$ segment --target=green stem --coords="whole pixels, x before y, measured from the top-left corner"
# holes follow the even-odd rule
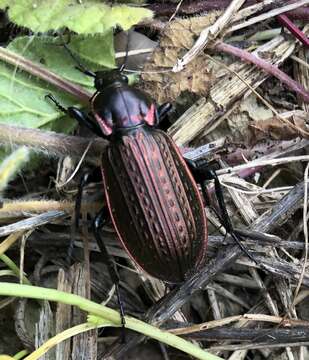
[[[14,360],[18,360],[23,359],[28,353],[29,355],[29,351],[27,350],[23,350],[14,355]]]
[[[60,302],[65,304],[77,306],[78,308],[91,314],[110,321],[116,325],[114,326],[120,326],[120,316],[118,312],[114,310],[81,297],[77,295],[46,288],[0,282],[0,295],[19,297],[24,297],[36,299]],[[134,318],[126,316],[126,328],[136,331],[159,341],[183,351],[192,356],[198,359],[207,360],[218,360],[222,359],[203,350],[189,342],[177,336],[161,330]]]
[[[7,265],[10,270],[19,278],[20,278],[20,270],[19,268],[7,255],[3,254],[1,255],[0,256],[0,260]],[[24,275],[22,279],[22,280],[24,284],[31,285],[31,283]]]

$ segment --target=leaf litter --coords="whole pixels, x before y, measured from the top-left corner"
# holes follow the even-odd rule
[[[308,237],[307,233],[308,141],[308,50],[306,46],[308,1],[295,1],[287,5],[272,1],[242,3],[235,1],[208,2],[215,9],[206,14],[200,13],[201,3],[192,4],[197,10],[185,18],[181,18],[182,9],[171,2],[164,4],[158,2],[154,19],[146,21],[136,30],[149,34],[156,29],[158,46],[144,65],[138,86],[150,94],[158,104],[167,101],[176,101],[177,106],[171,117],[170,134],[179,145],[185,146],[184,157],[203,158],[220,164],[219,176],[234,226],[244,239],[244,244],[259,262],[254,265],[222,230],[214,209],[216,205],[212,184],[207,185],[212,206],[206,208],[209,223],[208,258],[204,268],[179,287],[171,288],[136,269],[118,243],[111,224],[102,230],[110,252],[115,257],[121,276],[121,288],[127,313],[194,340],[197,345],[223,358],[274,359],[280,358],[299,359],[308,357],[309,326],[308,294],[309,276],[307,265]],[[38,103],[37,94],[25,89],[40,88],[42,106],[45,86],[39,75],[34,79],[18,72],[12,77],[12,68],[3,65],[2,73],[10,79],[3,87],[0,109],[0,143],[6,146],[25,146],[45,155],[38,170],[26,169],[4,188],[0,212],[1,232],[6,252],[1,258],[1,270],[10,269],[12,265],[4,255],[8,255],[18,264],[19,248],[10,236],[17,234],[22,238],[25,231],[31,231],[26,241],[24,268],[35,284],[53,287],[59,270],[58,287],[90,297],[90,275],[92,298],[99,302],[110,297],[109,305],[117,308],[116,296],[109,292],[112,286],[105,267],[100,260],[87,219],[98,210],[104,200],[100,182],[88,185],[82,209],[81,230],[76,236],[74,256],[84,264],[81,270],[76,264],[68,277],[61,270],[70,238],[70,226],[78,180],[74,179],[64,186],[57,188],[54,183],[65,183],[88,148],[87,134],[80,133],[77,137],[32,129],[43,125],[29,123],[30,117],[25,108],[25,101],[29,95],[28,108]],[[124,345],[117,342],[110,345],[109,340],[117,338],[118,333],[111,331],[107,337],[101,336],[97,347],[98,333],[92,332],[73,342],[73,352],[86,351],[89,359],[99,358],[103,352],[125,360],[128,347],[133,349],[131,355],[137,359],[156,358],[179,358],[180,354],[169,348],[163,348],[149,342],[141,347],[142,338],[135,335]],[[11,348],[0,341],[0,352],[14,354],[23,348],[32,349],[35,343],[32,322],[26,321],[31,302],[22,301],[17,304],[3,300],[0,306],[3,310],[10,307],[19,315],[15,320],[20,348]],[[59,61],[44,64],[50,71],[56,72],[67,81],[91,88],[91,82],[84,82],[65,53],[59,50]],[[72,48],[84,62],[113,67],[112,59],[89,56],[89,51],[96,46],[96,36],[90,38],[94,44]],[[54,315],[58,333],[74,323],[66,308],[58,305]],[[197,52],[181,72],[171,71],[193,47],[199,37],[205,48]],[[99,163],[100,149],[104,150],[106,143],[97,141],[85,156],[84,161],[89,167]],[[21,86],[19,93],[23,106],[18,108],[20,122],[16,121],[15,100],[11,93],[7,102],[5,90],[11,86]],[[279,17],[284,6],[288,6],[288,22],[268,17],[272,8]],[[50,314],[45,316],[46,326],[40,325],[41,334],[37,334],[37,340],[47,338],[43,331],[50,332]],[[55,89],[57,96],[68,105],[76,103],[73,92],[70,97]],[[70,356],[70,346],[64,342],[56,352],[66,359]],[[24,44],[16,51],[38,63],[38,58],[27,54]],[[34,39],[34,51],[43,46],[44,38]],[[280,67],[285,77],[285,86],[278,78],[276,68]],[[9,125],[26,126],[30,129],[10,131]],[[22,26],[39,25],[30,22],[18,23],[17,16],[11,20]],[[229,53],[224,43],[231,45],[239,52]],[[209,38],[209,27],[220,29]],[[254,66],[248,53],[259,59]],[[4,280],[13,281],[12,276],[2,275]],[[35,314],[39,313],[37,305],[31,304]],[[228,6],[231,16],[224,18]],[[294,23],[296,10],[299,22]],[[184,10],[190,2],[183,1]]]

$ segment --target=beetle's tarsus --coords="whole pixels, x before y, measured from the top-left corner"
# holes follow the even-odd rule
[[[67,113],[67,109],[62,106],[53,95],[49,93],[50,94],[45,95],[45,96],[46,99],[50,99],[56,106],[59,110],[65,113]]]
[[[255,259],[253,255],[251,255],[247,248],[242,244],[241,240],[243,240],[243,238],[235,233],[234,229],[227,211],[221,185],[217,175],[215,171],[211,170],[210,169],[209,175],[214,179],[215,185],[215,189],[216,195],[221,212],[222,213],[221,220],[227,232],[231,235],[233,239],[241,249],[247,256],[250,259],[256,264],[259,265],[258,261]]]
[[[169,128],[170,124],[168,115],[172,109],[173,107],[171,103],[165,103],[161,105],[157,107],[156,106],[155,117],[156,121],[155,124],[157,127],[158,125],[161,130],[165,131]]]
[[[95,123],[89,115],[84,113],[83,111],[76,107],[72,106],[66,108],[61,105],[52,94],[48,94],[44,96],[46,97],[45,98],[49,99],[55,104],[58,109],[77,121],[79,124],[85,126],[91,131],[95,134],[100,137],[103,137],[102,131],[97,123]]]
[[[115,289],[117,297],[118,304],[120,312],[121,323],[122,327],[121,332],[121,343],[124,344],[126,343],[125,328],[126,323],[125,320],[125,316],[124,309],[121,297],[120,298],[119,283],[115,285]]]

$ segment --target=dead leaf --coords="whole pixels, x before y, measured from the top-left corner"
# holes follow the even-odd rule
[[[208,66],[209,60],[203,53],[190,62],[183,71],[176,73],[169,71],[177,61],[177,59],[182,57],[193,45],[200,32],[205,28],[215,22],[221,12],[211,12],[205,16],[189,19],[182,19],[173,21],[165,30],[160,40],[160,46],[154,51],[151,61],[145,65],[142,76],[143,81],[141,86],[143,90],[150,94],[159,103],[163,103],[167,101],[172,102],[185,91],[193,93],[200,96],[207,96],[211,83],[211,65]]]
[[[305,138],[309,138],[309,136],[306,136],[302,131],[308,132],[309,128],[307,124],[308,118],[304,116],[294,115],[287,119],[291,124],[284,122],[276,117],[261,121],[255,121],[249,125],[249,130],[251,135],[250,142],[255,143],[260,140],[268,139],[279,140],[290,140],[299,137]]]

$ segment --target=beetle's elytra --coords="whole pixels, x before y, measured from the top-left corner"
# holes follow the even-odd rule
[[[192,270],[197,270],[203,262],[205,257],[207,236],[206,220],[201,199],[198,190],[184,161],[169,136],[158,130],[152,129],[145,125],[133,130],[129,130],[113,141],[103,157],[103,169],[105,188],[105,192],[113,222],[123,246],[131,256],[147,273],[162,280],[174,283],[183,281]]]

